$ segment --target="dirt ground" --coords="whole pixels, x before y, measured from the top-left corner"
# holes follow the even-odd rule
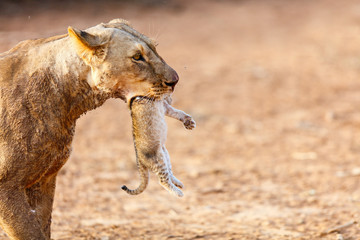
[[[175,174],[185,185],[184,198],[176,198],[164,190],[153,175],[148,190],[138,196],[130,196],[120,189],[122,184],[135,188],[139,182],[131,133],[131,121],[125,104],[119,100],[110,100],[100,108],[88,113],[78,121],[71,157],[59,175],[53,213],[52,236],[55,240],[86,239],[112,240],[119,239],[309,239],[353,240],[360,239],[360,160],[360,1],[312,0],[245,0],[241,1],[191,0],[185,1],[143,1],[135,4],[130,1],[121,2],[83,1],[79,4],[69,2],[46,4],[28,1],[20,7],[7,3],[0,13],[0,50],[5,51],[21,40],[63,34],[69,25],[82,29],[118,17],[128,19],[138,30],[159,41],[158,51],[179,74],[181,80],[174,93],[174,106],[191,114],[197,122],[197,128],[192,131],[185,130],[178,121],[170,119],[167,145]],[[0,239],[7,239],[1,232]]]

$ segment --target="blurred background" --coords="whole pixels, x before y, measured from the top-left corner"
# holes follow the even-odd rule
[[[132,140],[129,111],[121,100],[109,100],[100,108],[88,113],[78,121],[71,158],[59,174],[53,214],[52,237],[59,240],[82,239],[335,239],[360,240],[359,224],[360,190],[359,184],[360,170],[360,111],[360,2],[353,0],[342,1],[332,0],[173,0],[99,1],[83,0],[79,1],[1,0],[0,5],[0,51],[6,51],[22,40],[64,34],[68,26],[84,29],[115,18],[128,19],[135,28],[158,42],[158,53],[179,73],[180,81],[173,95],[175,107],[191,114],[197,122],[197,128],[192,131],[185,130],[177,120],[167,119],[169,124],[167,147],[170,154],[175,175],[185,184],[184,197],[180,199],[171,195],[160,186],[154,175],[145,193],[137,196],[130,196],[120,189],[123,184],[134,189],[139,183]],[[2,232],[0,239],[7,239]]]

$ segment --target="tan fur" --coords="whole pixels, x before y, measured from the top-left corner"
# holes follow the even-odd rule
[[[39,240],[50,239],[51,214],[57,173],[67,160],[70,154],[76,120],[84,113],[101,105],[109,98],[114,97],[128,101],[135,96],[149,96],[157,99],[171,92],[178,79],[177,73],[164,62],[149,39],[135,30],[125,20],[114,20],[82,31],[69,27],[68,34],[45,39],[29,40],[20,43],[12,49],[0,55],[0,225],[11,239],[30,240]],[[135,61],[131,58],[139,51],[138,44],[143,47],[144,61]]]
[[[149,174],[149,169],[157,175],[159,179],[159,183],[167,190],[171,193],[179,197],[184,196],[180,188],[183,188],[183,184],[173,175],[169,154],[165,146],[167,132],[167,128],[165,120],[165,115],[180,120],[184,124],[187,129],[191,129],[195,127],[195,121],[187,114],[170,106],[169,102],[171,102],[170,98],[159,101],[152,101],[151,99],[138,97],[131,102],[131,112],[133,127],[133,135],[137,161],[138,166],[141,179],[141,183],[137,189],[131,190],[125,186],[121,187],[128,193],[134,195],[139,194],[145,190],[148,184]]]

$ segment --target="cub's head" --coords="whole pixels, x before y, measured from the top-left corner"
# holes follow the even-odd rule
[[[122,98],[128,102],[135,96],[146,96],[151,98],[158,99],[169,95],[173,91],[175,86],[179,79],[177,74],[161,57],[157,52],[153,41],[135,30],[124,20],[116,19],[107,23],[98,25],[83,31],[70,27],[67,29],[78,56],[91,68],[91,72],[88,77],[88,83],[95,89],[112,94],[116,97]]]

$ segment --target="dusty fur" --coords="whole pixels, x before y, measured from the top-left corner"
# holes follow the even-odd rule
[[[148,95],[154,98],[161,98],[162,94],[171,93],[178,79],[176,72],[164,62],[148,39],[122,20],[114,20],[109,23],[100,24],[83,31],[69,27],[69,34],[42,39],[23,41],[12,49],[0,55],[0,225],[11,239],[30,240],[41,240],[50,239],[51,214],[57,173],[66,162],[70,154],[76,120],[83,114],[102,105],[106,100],[112,97],[128,101],[136,95]],[[139,52],[139,44],[143,47],[142,56],[143,61],[134,61],[133,56]]]
[[[131,102],[131,112],[134,142],[138,167],[141,180],[139,187],[133,190],[128,189],[125,185],[121,188],[131,195],[136,195],[141,193],[147,188],[149,177],[149,169],[158,176],[159,182],[163,187],[171,193],[179,197],[183,196],[181,189],[183,185],[173,174],[169,154],[165,146],[167,131],[167,126],[165,120],[165,115],[175,118],[182,122],[187,129],[193,129],[195,126],[195,121],[187,114],[170,106],[171,99],[169,97],[163,100],[153,101],[151,99],[138,97]]]

